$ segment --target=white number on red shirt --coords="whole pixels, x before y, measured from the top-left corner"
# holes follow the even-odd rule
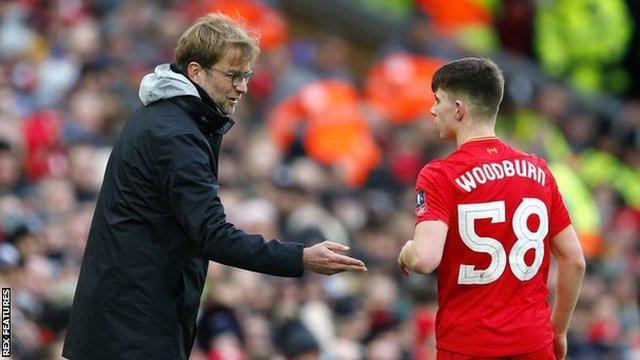
[[[491,261],[487,269],[477,270],[474,265],[461,264],[459,269],[458,284],[487,284],[495,281],[501,276],[505,269],[507,261],[505,249],[499,241],[490,237],[480,237],[475,230],[475,219],[491,219],[492,224],[505,222],[505,201],[496,201],[484,203],[458,205],[458,228],[462,240],[472,251],[490,254]],[[512,221],[512,226],[514,233],[518,239],[511,249],[508,260],[511,270],[518,279],[525,281],[534,277],[542,264],[544,256],[544,239],[548,233],[548,212],[546,206],[541,200],[534,198],[524,198],[515,211]],[[536,231],[529,230],[526,219],[535,214],[540,218],[540,224]],[[527,265],[524,259],[526,252],[532,248],[535,252],[535,257],[532,265]]]

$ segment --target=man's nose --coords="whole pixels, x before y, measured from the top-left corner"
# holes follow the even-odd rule
[[[236,91],[237,91],[240,93],[244,94],[248,92],[248,82],[244,80],[239,84],[240,85],[235,86]]]

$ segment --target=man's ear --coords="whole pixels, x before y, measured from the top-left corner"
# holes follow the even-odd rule
[[[465,103],[461,100],[459,99],[455,101],[456,107],[456,120],[460,121],[461,120],[466,116],[467,109]]]
[[[191,61],[187,66],[186,71],[189,78],[193,81],[197,83],[199,83],[200,78],[201,78],[205,70],[199,63]]]

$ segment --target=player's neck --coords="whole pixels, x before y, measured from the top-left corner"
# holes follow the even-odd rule
[[[479,138],[496,137],[494,129],[492,123],[491,125],[481,126],[477,126],[471,127],[467,129],[460,129],[456,137],[457,144],[458,148],[462,146],[465,143]]]

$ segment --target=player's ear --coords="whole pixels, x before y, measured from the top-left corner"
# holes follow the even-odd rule
[[[455,101],[456,107],[456,120],[460,121],[461,120],[463,119],[466,114],[466,106],[464,102],[462,100],[458,99]]]

